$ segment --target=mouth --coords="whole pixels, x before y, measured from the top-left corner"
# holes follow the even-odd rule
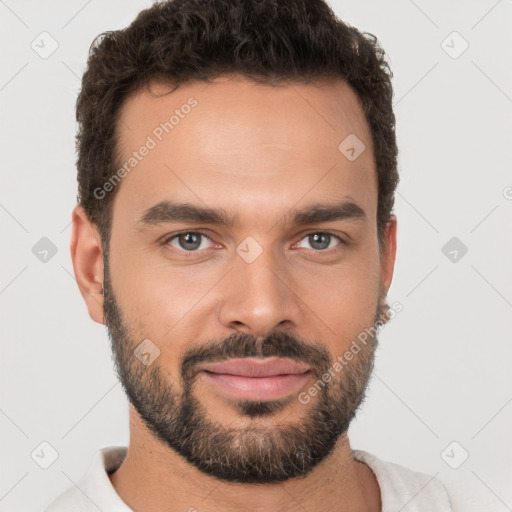
[[[299,391],[310,377],[311,368],[304,364],[298,363],[288,359],[269,357],[267,358],[242,358],[201,365],[200,370],[200,375],[221,394],[230,398],[260,401],[279,400]]]

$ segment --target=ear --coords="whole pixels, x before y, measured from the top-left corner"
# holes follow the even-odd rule
[[[386,295],[392,282],[396,255],[397,244],[396,240],[397,228],[397,219],[395,215],[391,215],[386,227],[386,231],[385,235],[384,244],[382,248],[381,265],[381,282],[382,290]]]
[[[103,253],[101,245],[101,238],[95,225],[91,223],[84,209],[77,205],[73,210],[72,215],[72,231],[70,248],[76,282],[87,306],[90,317],[97,323],[104,324],[102,287],[104,278],[103,271]]]

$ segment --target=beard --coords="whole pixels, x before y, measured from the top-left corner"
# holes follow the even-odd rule
[[[365,397],[367,385],[373,369],[378,330],[389,308],[381,296],[370,335],[354,358],[338,372],[332,372],[334,360],[322,344],[306,342],[286,332],[274,330],[266,337],[257,338],[247,333],[235,333],[222,340],[217,340],[188,348],[181,360],[179,380],[156,360],[145,366],[133,353],[143,339],[132,335],[117,304],[110,282],[107,256],[104,268],[104,315],[112,348],[116,371],[129,400],[148,428],[158,439],[202,472],[223,481],[266,484],[278,482],[305,475],[332,453],[340,436],[345,433]],[[199,364],[241,357],[273,357],[290,358],[291,360],[309,365],[318,385],[329,369],[332,377],[328,382],[322,381],[314,398],[306,405],[294,395],[279,400],[263,401],[240,400],[229,402],[241,416],[252,419],[247,427],[224,426],[210,417],[208,411],[195,394],[195,385]],[[286,424],[282,418],[273,426],[258,424],[258,418],[284,412],[286,407],[305,412],[298,422]]]

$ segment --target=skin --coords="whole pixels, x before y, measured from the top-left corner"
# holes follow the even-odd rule
[[[377,181],[370,129],[355,92],[343,81],[279,87],[257,85],[241,77],[223,77],[211,84],[189,83],[170,94],[157,96],[142,89],[127,99],[122,108],[119,129],[120,146],[124,156],[139,148],[154,129],[192,96],[199,103],[122,181],[114,201],[110,259],[112,285],[127,325],[142,339],[149,338],[160,348],[160,364],[176,377],[182,355],[189,345],[207,339],[220,339],[238,331],[264,336],[273,328],[286,329],[307,339],[320,340],[334,358],[344,353],[356,336],[372,323],[380,294],[386,294],[392,280],[396,250],[396,217],[391,216],[380,259],[377,236]],[[370,468],[352,458],[348,435],[342,435],[332,455],[303,478],[262,486],[223,482],[202,473],[153,436],[135,410],[130,406],[130,442],[126,460],[110,478],[118,494],[134,510],[168,511],[194,508],[200,511],[281,511],[310,510],[379,511],[381,507],[379,486]],[[72,257],[76,279],[92,320],[104,324],[102,305],[103,258],[99,233],[78,205],[73,212]],[[137,221],[145,209],[163,200],[180,200],[200,206],[221,207],[240,216],[240,225],[232,227],[182,222],[168,223],[139,231]],[[300,421],[308,407],[293,399],[283,411],[256,419],[240,416],[212,386],[197,382],[197,395],[214,421],[243,428],[255,421],[264,426]],[[293,209],[319,202],[328,203],[349,199],[365,210],[368,219],[322,222],[307,226],[284,225],[282,221]],[[200,229],[212,239],[203,239],[202,249],[187,259],[176,238],[172,246],[157,243],[178,231]],[[367,149],[352,163],[337,148],[351,132],[365,143]],[[263,247],[263,253],[249,265],[234,250],[249,235]],[[315,251],[306,235],[327,231],[349,243],[341,246],[335,237],[328,249]],[[167,86],[153,83],[152,92],[168,92]]]

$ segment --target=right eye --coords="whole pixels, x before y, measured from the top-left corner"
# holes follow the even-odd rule
[[[195,231],[184,231],[166,238],[162,243],[162,245],[170,244],[173,248],[183,252],[199,252],[199,250],[209,249],[203,245],[203,239],[211,240],[206,234]]]

